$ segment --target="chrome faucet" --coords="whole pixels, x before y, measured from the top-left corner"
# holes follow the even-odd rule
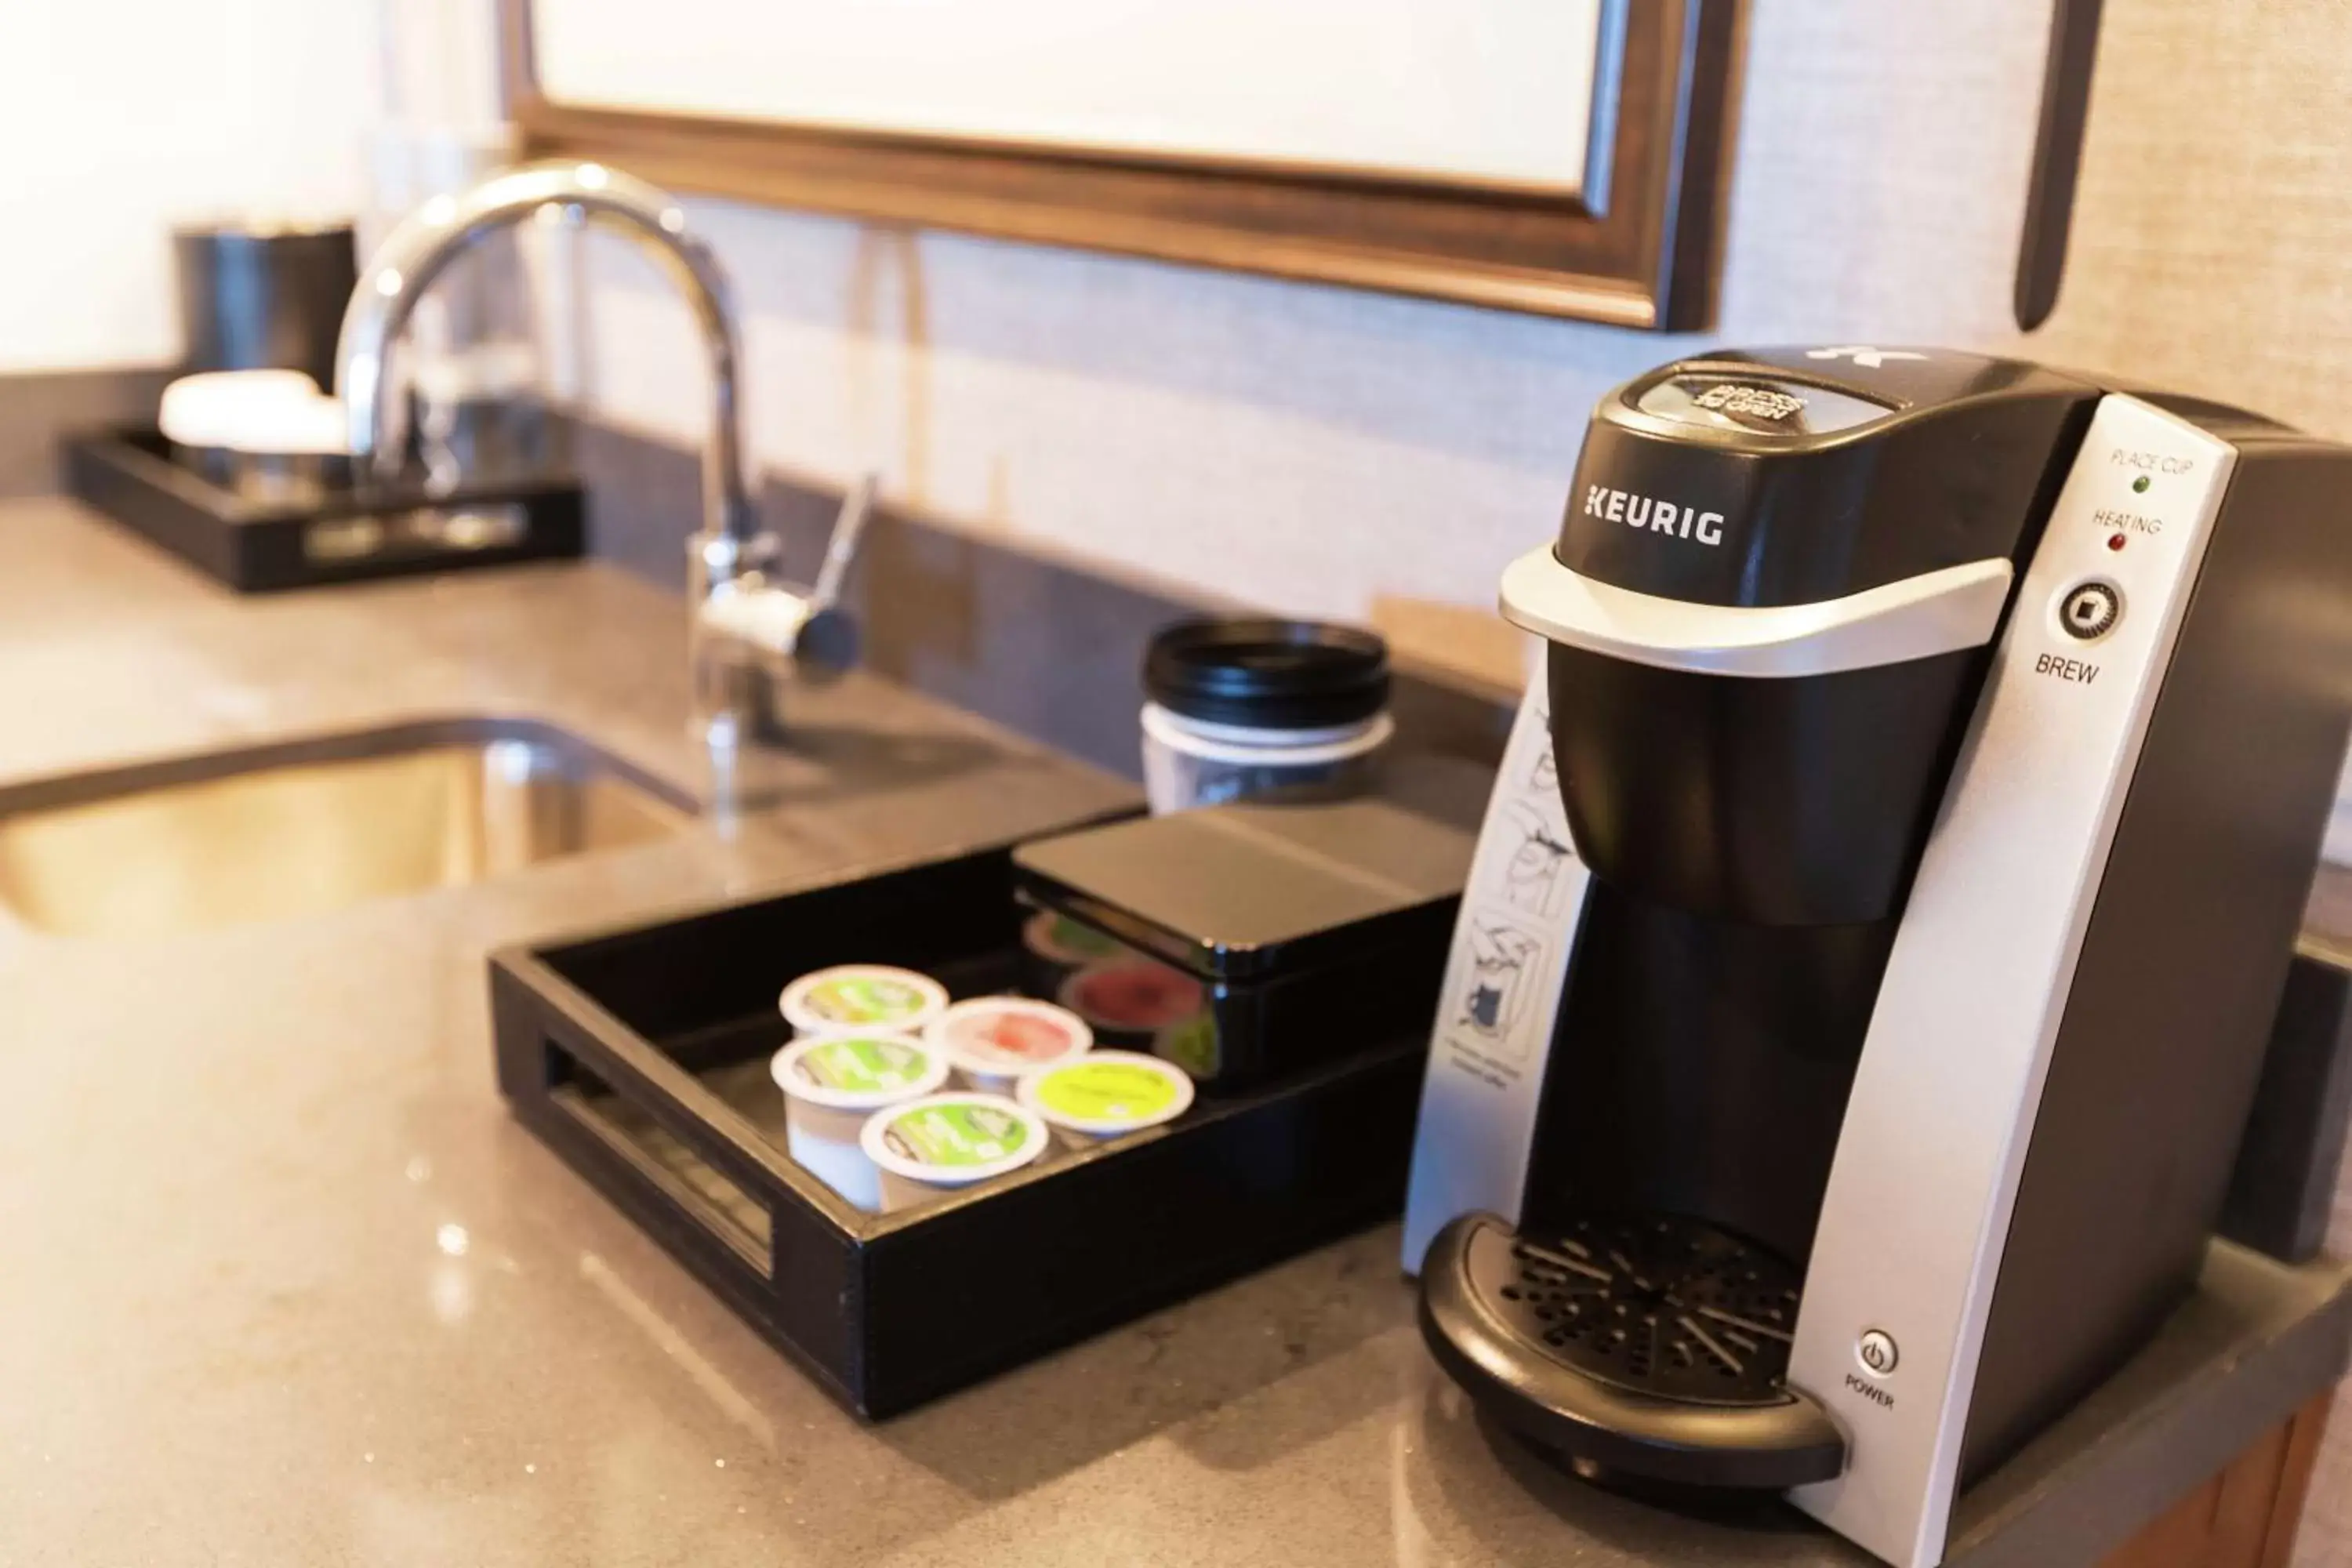
[[[773,577],[781,542],[760,525],[746,488],[737,390],[739,347],[727,279],[709,247],[688,231],[685,213],[672,198],[649,184],[596,163],[557,160],[530,163],[494,174],[465,191],[434,197],[398,226],[372,258],[347,308],[338,347],[337,385],[345,405],[355,474],[382,482],[399,475],[404,441],[386,362],[419,300],[454,259],[487,237],[546,209],[626,234],[654,256],[690,305],[705,343],[710,368],[711,421],[703,458],[703,525],[689,542],[690,659],[698,727],[716,753],[776,734],[778,679],[794,671],[830,672],[848,662],[856,637],[836,602],[874,495],[871,475],[853,489],[836,522],[817,579],[803,587]]]

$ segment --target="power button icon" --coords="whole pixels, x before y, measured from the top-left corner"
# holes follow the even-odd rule
[[[2111,584],[2096,580],[2081,583],[2063,593],[2058,607],[2057,619],[2064,633],[2079,640],[2091,641],[2105,636],[2119,620],[2123,608],[2120,594]]]
[[[1884,1330],[1871,1328],[1861,1334],[1856,1343],[1856,1356],[1864,1369],[1876,1377],[1883,1377],[1895,1371],[1899,1360],[1899,1352],[1895,1339]]]

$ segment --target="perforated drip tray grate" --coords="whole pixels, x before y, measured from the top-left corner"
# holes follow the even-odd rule
[[[1580,1372],[1630,1393],[1713,1405],[1780,1403],[1799,1297],[1799,1275],[1762,1247],[1703,1222],[1669,1215],[1577,1219],[1554,1235],[1516,1237],[1510,1245],[1511,1278],[1492,1289],[1496,1314]]]
[[[1440,1365],[1493,1415],[1547,1450],[1611,1478],[1719,1488],[1778,1489],[1836,1477],[1844,1463],[1844,1437],[1815,1401],[1785,1383],[1801,1277],[1777,1255],[1711,1223],[1661,1214],[1596,1215],[1545,1223],[1523,1235],[1492,1214],[1468,1214],[1448,1223],[1433,1240],[1422,1272],[1421,1327]]]

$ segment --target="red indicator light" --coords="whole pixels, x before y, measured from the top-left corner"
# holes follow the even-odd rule
[[[2118,532],[2111,535],[2105,544],[2110,551],[2118,552],[2125,548],[2126,541],[2126,535]]]

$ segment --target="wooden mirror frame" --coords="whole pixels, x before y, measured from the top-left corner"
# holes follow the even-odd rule
[[[505,95],[526,155],[596,158],[675,188],[782,206],[1339,284],[1642,329],[1703,329],[1712,319],[1729,153],[1739,11],[1737,0],[1604,0],[1592,144],[1584,193],[1572,198],[1427,178],[1344,174],[1215,158],[1099,153],[940,137],[574,106],[551,100],[537,87],[531,44],[531,0],[499,0]]]

